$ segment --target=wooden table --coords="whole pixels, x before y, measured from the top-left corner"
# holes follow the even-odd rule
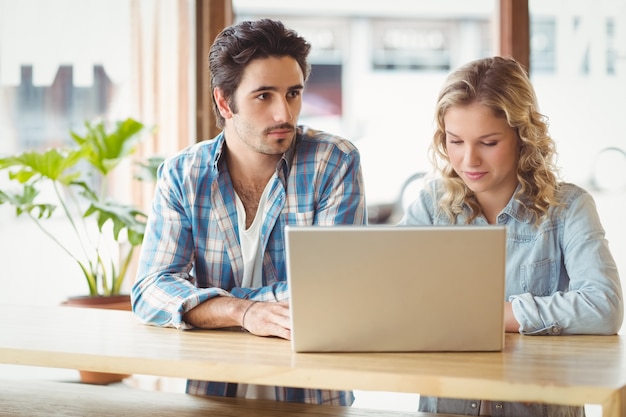
[[[0,315],[5,318],[0,330],[0,363],[79,369],[98,371],[153,375],[257,384],[315,388],[404,392],[449,397],[515,401],[543,402],[578,405],[599,404],[603,405],[603,416],[626,417],[626,336],[524,336],[507,333],[504,352],[451,353],[292,353],[289,342],[281,339],[256,337],[241,331],[214,330],[210,331],[183,331],[144,325],[130,312],[62,307],[4,306],[0,307]]]

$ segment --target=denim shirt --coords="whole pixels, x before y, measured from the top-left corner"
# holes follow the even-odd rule
[[[513,197],[497,217],[497,224],[506,226],[507,232],[505,301],[512,301],[513,313],[520,324],[519,332],[526,335],[559,335],[588,334],[607,335],[616,334],[620,329],[623,317],[623,302],[621,284],[616,264],[610,251],[592,195],[574,184],[561,183],[558,192],[559,208],[551,207],[548,216],[536,226],[530,211]],[[399,225],[450,225],[450,221],[437,203],[443,191],[440,180],[433,180],[425,185],[418,197],[408,208]],[[492,416],[535,416],[552,415],[557,408],[563,417],[584,415],[582,407],[570,407],[541,404],[492,402]],[[478,415],[481,401],[422,397],[420,401],[420,411]],[[456,218],[456,224],[465,224],[471,209],[466,206],[463,213]],[[471,224],[488,225],[487,219],[480,215]]]

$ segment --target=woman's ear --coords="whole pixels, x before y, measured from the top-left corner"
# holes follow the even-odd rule
[[[228,119],[232,117],[232,112],[228,103],[228,99],[224,95],[222,90],[216,87],[213,91],[213,95],[218,109],[220,113],[224,119]]]

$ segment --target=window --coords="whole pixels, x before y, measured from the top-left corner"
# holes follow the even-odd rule
[[[451,68],[452,21],[426,21],[416,20],[389,21],[385,20],[374,21],[372,25],[372,69],[377,70],[434,70],[447,71]]]
[[[153,0],[142,2],[127,0],[0,0],[0,109],[0,154],[14,153],[34,148],[44,148],[70,142],[70,129],[80,132],[86,120],[100,119],[111,122],[132,117],[146,125],[146,135],[137,158],[171,154],[195,141],[194,82],[194,51],[193,0]],[[83,280],[73,279],[72,274],[79,273],[70,258],[58,253],[58,249],[44,239],[29,239],[32,225],[23,217],[16,219],[9,205],[0,205],[0,252],[11,261],[6,264],[0,297],[9,302],[15,293],[28,293],[32,303],[58,303],[69,295],[82,294],[86,291]],[[153,184],[140,185],[127,180],[134,172],[130,165],[113,188],[113,192],[147,206],[151,199]],[[68,276],[67,285],[59,285],[58,280],[46,280],[52,266],[55,274]],[[60,220],[52,226],[62,233],[68,226]],[[40,257],[36,263],[31,260],[35,252]],[[30,278],[23,279],[25,266]]]
[[[158,152],[169,153],[191,143],[193,96],[193,53],[193,0],[137,2],[126,0],[25,0],[17,2],[0,0],[0,105],[8,111],[0,119],[0,131],[4,139],[0,143],[0,153],[57,144],[68,139],[70,129],[79,129],[86,120],[99,119],[111,121],[132,117],[149,126],[159,127],[145,150],[146,154]]]

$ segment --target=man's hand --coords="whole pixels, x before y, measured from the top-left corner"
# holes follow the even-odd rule
[[[239,326],[243,327],[252,334],[260,336],[274,336],[289,340],[291,336],[290,325],[290,314],[288,302],[257,302],[249,300],[229,297],[215,297],[200,304],[186,313],[184,317],[185,322],[199,328],[209,329]]]
[[[285,302],[254,302],[250,301],[251,304],[246,307],[245,316],[242,312],[242,319],[241,324],[243,328],[253,334],[260,336],[274,336],[289,340],[291,339],[289,303]]]

